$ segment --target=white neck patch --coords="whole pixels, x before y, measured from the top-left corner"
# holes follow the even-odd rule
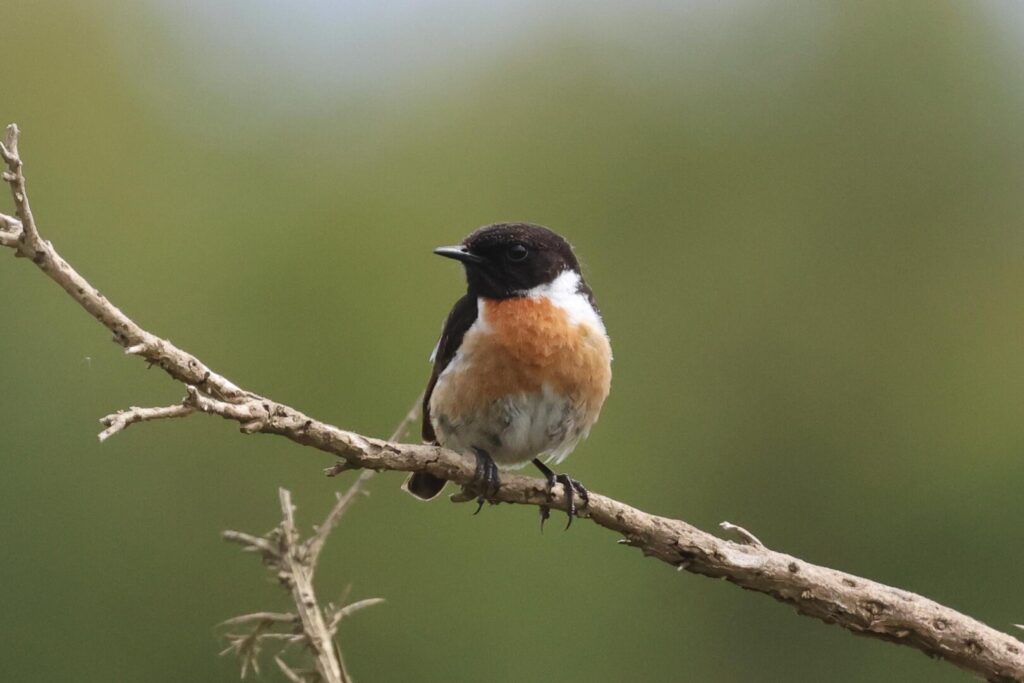
[[[581,279],[579,274],[572,270],[566,270],[559,274],[552,282],[534,287],[524,292],[524,295],[530,298],[545,298],[566,312],[573,323],[578,324],[586,324],[606,335],[606,331],[603,322],[586,295],[578,291]]]

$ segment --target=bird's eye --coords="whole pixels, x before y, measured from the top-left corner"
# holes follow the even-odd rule
[[[514,244],[507,250],[507,257],[509,261],[516,262],[524,261],[528,255],[528,250],[523,244]]]

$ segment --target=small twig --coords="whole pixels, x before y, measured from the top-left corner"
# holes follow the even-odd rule
[[[13,217],[0,213],[0,246],[16,249],[22,232],[22,225],[20,221]]]
[[[179,404],[169,406],[144,408],[140,407],[132,407],[104,417],[99,421],[108,428],[98,434],[98,438],[101,443],[134,423],[164,419],[185,417],[193,413],[195,409],[191,405]]]
[[[363,609],[377,605],[385,602],[384,598],[368,598],[350,604],[336,610],[328,626],[331,633],[335,633],[338,626],[342,620]]]
[[[39,248],[42,243],[32,212],[28,197],[22,161],[18,150],[19,130],[17,125],[12,123],[6,129],[0,147],[0,156],[9,169],[3,175],[3,180],[10,185],[15,204],[16,214],[22,225],[22,232],[19,238],[18,248],[19,252],[34,259],[40,254]]]
[[[230,626],[246,624],[254,622],[281,623],[294,623],[298,621],[298,617],[292,613],[257,612],[231,618],[221,622],[220,626]]]
[[[222,538],[227,541],[236,543],[243,546],[243,550],[259,552],[265,556],[268,560],[278,559],[280,555],[279,549],[273,544],[266,539],[242,532],[231,530],[222,531]]]
[[[21,232],[22,228],[21,221],[13,217],[3,213],[0,213],[0,234],[7,233],[16,235]]]
[[[741,538],[742,542],[748,545],[758,546],[763,548],[764,544],[754,535],[742,527],[733,524],[727,521],[723,521],[719,525],[723,530],[732,532]]]
[[[256,624],[251,632],[244,634],[227,634],[226,637],[229,643],[228,647],[221,651],[220,655],[234,654],[240,661],[241,677],[245,678],[250,668],[258,675],[259,671],[259,657],[262,640],[268,636],[265,630],[270,627],[270,623],[263,622]]]

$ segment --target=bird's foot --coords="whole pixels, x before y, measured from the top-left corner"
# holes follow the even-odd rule
[[[568,507],[567,513],[568,519],[565,529],[568,529],[571,525],[574,517],[579,516],[576,502],[577,496],[585,508],[589,503],[589,492],[581,483],[565,474],[556,474],[538,459],[534,459],[533,464],[539,469],[546,479],[547,485],[546,491],[548,500],[553,500],[553,489],[556,484],[562,484]],[[550,507],[543,504],[540,508],[541,527],[542,531],[545,522],[550,516]]]
[[[498,468],[488,453],[481,449],[475,447],[473,451],[476,458],[476,467],[471,487],[477,494],[477,500],[478,506],[474,514],[478,514],[485,503],[496,495],[500,487],[500,480]]]

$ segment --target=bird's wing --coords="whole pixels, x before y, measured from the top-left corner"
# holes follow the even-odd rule
[[[436,443],[436,435],[431,421],[429,408],[431,396],[439,376],[451,361],[462,342],[464,335],[477,318],[477,298],[467,294],[456,302],[446,320],[439,340],[432,355],[433,369],[425,391],[422,412],[423,417],[422,428],[422,438],[429,443]]]

